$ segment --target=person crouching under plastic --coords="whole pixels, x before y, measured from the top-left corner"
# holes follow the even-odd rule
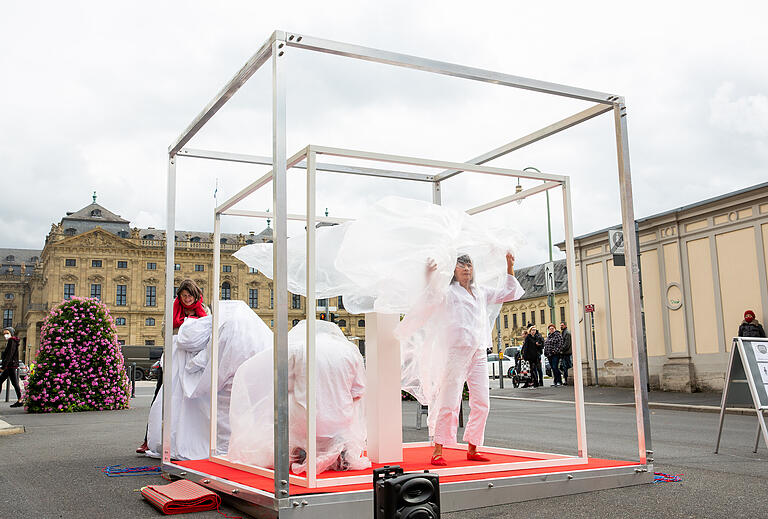
[[[490,340],[490,324],[489,305],[498,304],[520,298],[524,291],[514,276],[514,255],[506,253],[507,275],[504,285],[497,289],[477,286],[474,282],[474,272],[471,258],[465,254],[458,257],[450,287],[441,303],[441,312],[446,318],[444,334],[448,362],[430,413],[436,412],[433,439],[434,446],[431,461],[432,465],[445,466],[447,462],[443,456],[443,445],[456,443],[459,410],[465,380],[469,389],[470,412],[463,436],[464,441],[468,443],[467,459],[475,461],[490,461],[476,450],[484,442],[484,432],[490,406],[486,346]],[[430,259],[427,268],[430,273],[437,269],[437,265]]]

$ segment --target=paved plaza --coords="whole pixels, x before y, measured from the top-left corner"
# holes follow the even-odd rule
[[[757,454],[752,453],[756,422],[754,416],[728,414],[720,456],[713,454],[718,415],[706,409],[719,404],[719,395],[710,393],[687,394],[651,392],[651,405],[656,471],[682,475],[682,483],[662,483],[531,501],[448,514],[444,518],[588,518],[639,517],[670,518],[767,517],[768,509],[763,493],[768,486],[768,451],[762,443]],[[132,453],[142,437],[154,384],[142,381],[128,411],[33,415],[0,404],[0,420],[25,428],[27,432],[0,437],[0,507],[2,518],[105,518],[120,517],[153,518],[162,516],[137,491],[143,485],[164,483],[157,475],[110,478],[102,474],[99,467],[117,464],[128,466],[153,465],[158,462]],[[492,445],[566,453],[575,452],[575,413],[569,401],[573,388],[541,388],[535,391],[508,388],[492,390],[492,408],[487,430],[487,442]],[[632,390],[617,388],[589,388],[585,389],[589,450],[591,456],[631,459],[636,456],[635,417],[633,408],[622,405],[632,403]],[[415,403],[406,401],[403,406],[404,439],[411,441],[426,440],[426,429],[415,429]],[[177,516],[202,519],[220,517],[215,511]],[[229,515],[248,517],[226,504],[221,510]],[[677,404],[676,408],[654,407],[664,403]]]

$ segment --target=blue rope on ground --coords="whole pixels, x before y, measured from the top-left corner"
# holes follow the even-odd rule
[[[119,464],[105,467],[99,467],[106,476],[113,477],[117,477],[141,475],[148,475],[161,474],[161,470],[160,466],[150,466],[128,467],[123,467]]]
[[[683,474],[672,475],[664,473],[658,472],[654,472],[654,478],[653,483],[660,483],[679,482],[683,481],[681,477]]]

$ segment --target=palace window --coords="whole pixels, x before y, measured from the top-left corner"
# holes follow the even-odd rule
[[[508,327],[508,316],[506,313],[503,317],[504,324],[504,328],[507,329]]]
[[[120,269],[127,269],[128,267],[128,261],[126,260],[121,260],[117,261],[117,268]]]
[[[118,345],[125,345],[126,341],[124,340],[122,340],[118,339]]]
[[[292,309],[301,309],[301,296],[296,294],[292,294],[292,306],[291,304]]]
[[[562,322],[566,322],[565,311],[565,307],[561,306],[560,309],[560,321]]]
[[[527,328],[526,313],[527,312],[521,312],[521,324],[522,326]]]
[[[75,228],[67,228],[64,232],[64,234],[68,236],[72,236],[76,235],[77,231]]]
[[[14,299],[14,294],[12,293],[6,293],[5,295],[5,299],[8,300],[10,300]]]
[[[220,244],[226,244],[227,242],[227,238],[222,237],[221,239],[220,237]]]
[[[300,321],[299,319],[294,319],[292,322],[292,326],[296,326]]]
[[[515,314],[512,314],[513,328],[514,329],[518,328],[518,320],[516,312]]]
[[[72,258],[69,258],[65,259],[65,266],[69,267],[73,267],[76,266],[76,259]]]
[[[258,308],[258,289],[256,288],[251,288],[253,289],[249,289],[249,297],[248,301],[249,307],[254,308]]]
[[[125,326],[126,324],[126,318],[124,317],[117,317],[115,320],[116,327],[117,326]]]
[[[154,346],[155,344],[155,340],[151,339],[147,339],[144,341],[144,345],[147,346]]]
[[[232,266],[230,265],[223,265],[222,268],[222,272],[232,272]]]
[[[147,270],[155,270],[157,269],[157,265],[156,262],[147,262],[146,266]]]
[[[116,301],[115,306],[126,306],[127,302],[127,285],[116,285]]]
[[[251,267],[248,268],[248,273],[251,274],[258,274],[258,269]]]
[[[101,268],[102,266],[102,260],[92,260],[91,264],[92,268]]]
[[[542,309],[540,311],[540,315],[542,326],[546,321],[546,316],[545,311],[546,310]]]
[[[274,308],[274,289],[270,289],[270,309]]]
[[[204,267],[206,267],[202,264],[196,264],[195,267],[195,271],[200,272],[204,271]]]
[[[90,297],[96,299],[101,300],[101,295],[102,293],[101,288],[101,284],[91,284],[90,291]]]
[[[12,326],[13,322],[13,310],[11,309],[7,309],[3,310],[3,327],[8,327]]]
[[[175,263],[174,266],[174,270],[176,271],[180,271],[181,269],[181,265],[177,263]]]
[[[75,294],[75,284],[65,284],[64,287],[64,299],[67,300],[71,299]]]
[[[149,317],[145,319],[145,326],[155,326],[155,319],[151,317]]]
[[[120,231],[117,233],[119,237],[127,239],[129,237],[129,233],[126,231]]]
[[[192,242],[197,243],[201,241],[201,238],[197,236],[190,238],[190,242]]]
[[[365,321],[364,319],[360,319],[358,322],[358,327],[365,327]]]
[[[225,281],[221,286],[221,299],[226,300],[230,300],[231,298],[231,287],[230,283]]]
[[[337,304],[338,310],[344,310],[343,299],[342,301],[342,296],[338,296],[337,299]]]
[[[328,305],[326,297],[321,299],[317,299],[317,301],[316,306],[320,308],[326,308]]]
[[[145,295],[145,306],[152,306],[152,307],[157,305],[156,296],[156,286],[146,286]]]
[[[532,310],[530,313],[530,317],[531,321],[530,320],[531,325],[536,325],[536,318],[535,311]]]
[[[142,239],[150,240],[154,240],[155,239],[155,235],[153,234],[147,234],[143,236],[142,235]]]
[[[341,328],[345,328],[346,326],[346,320],[344,319],[340,319],[337,321],[337,325]]]

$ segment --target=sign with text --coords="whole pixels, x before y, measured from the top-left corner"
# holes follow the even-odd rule
[[[585,305],[585,312],[588,313],[593,313],[595,310],[595,305],[593,304],[589,304]]]
[[[726,407],[743,407],[755,409],[758,420],[758,434],[755,445],[756,453],[761,431],[766,445],[768,445],[768,427],[762,412],[768,409],[768,339],[762,338],[756,338],[734,337],[732,346],[721,403],[719,428],[715,451],[717,454],[721,436]]]

